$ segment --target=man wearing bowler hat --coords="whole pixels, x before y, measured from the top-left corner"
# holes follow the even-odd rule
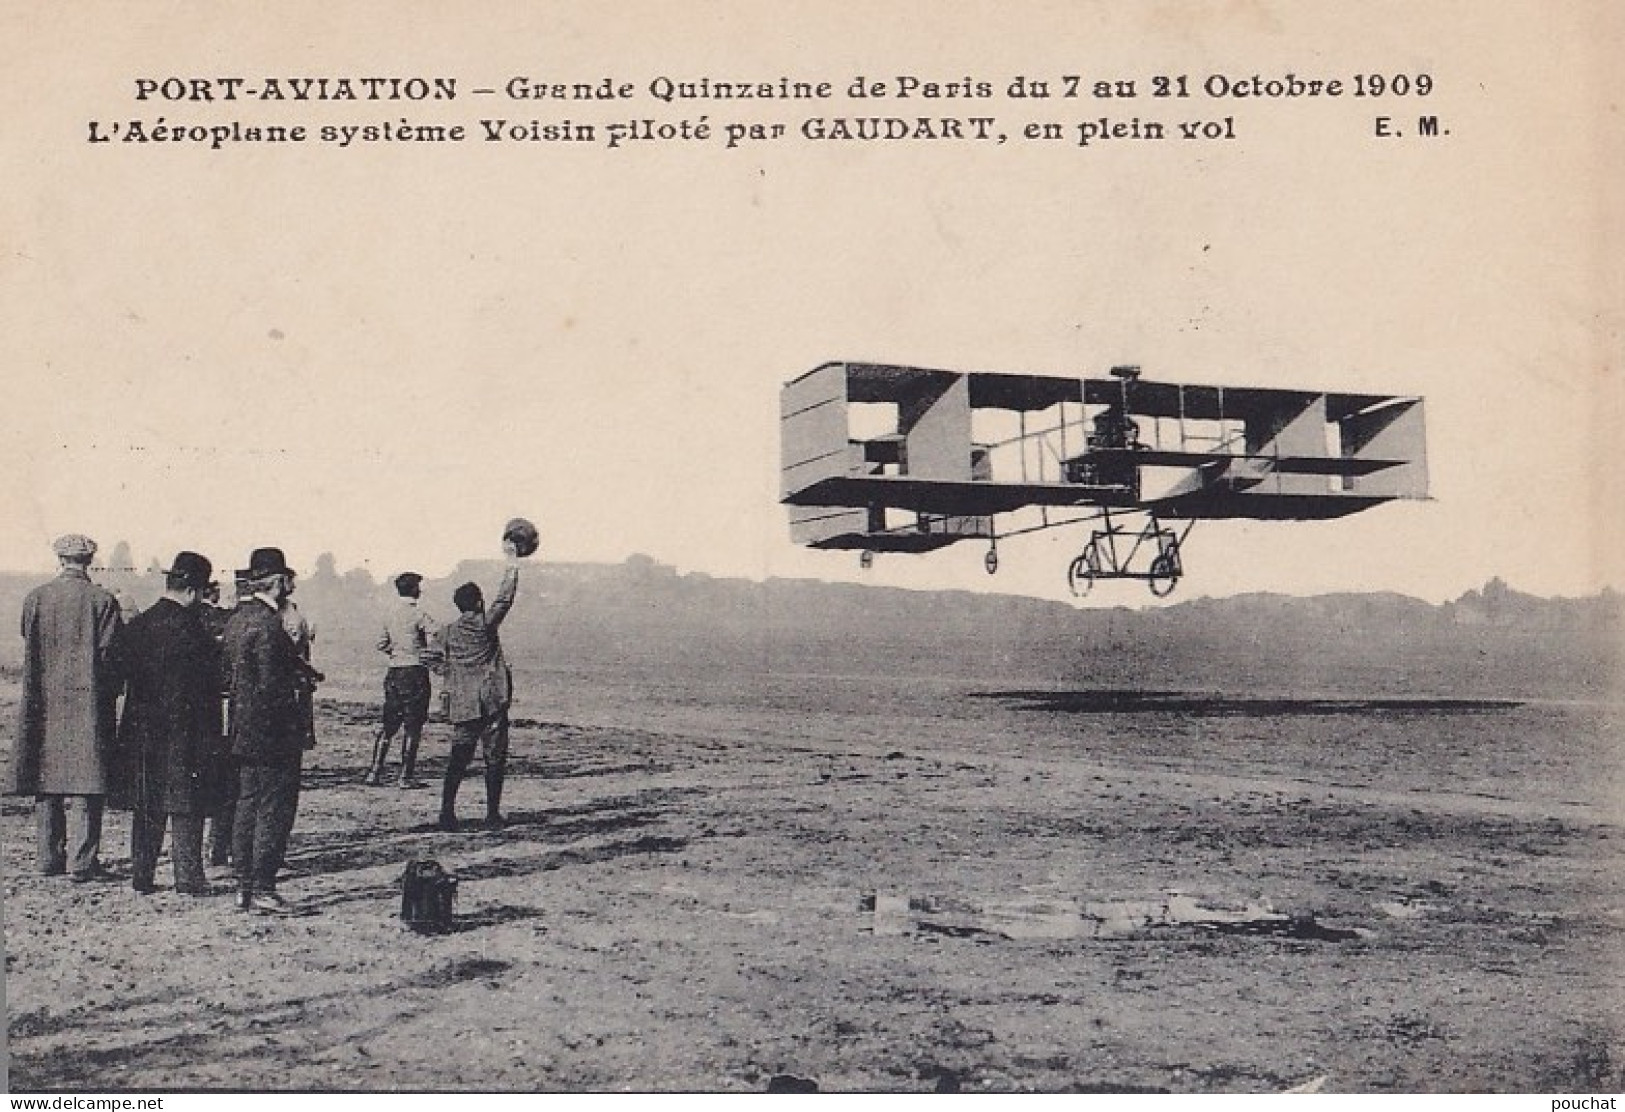
[[[61,570],[57,578],[31,591],[24,599],[21,621],[24,649],[18,737],[12,755],[8,794],[35,796],[38,833],[38,868],[46,876],[69,871],[77,882],[109,878],[98,859],[103,807],[108,784],[107,762],[115,740],[117,699],[120,686],[117,658],[123,622],[114,595],[91,582],[88,568],[98,546],[84,535],[68,534],[52,543]]]
[[[120,728],[114,806],[127,805],[133,812],[131,832],[132,886],[139,894],[156,891],[155,871],[167,824],[171,832],[176,892],[197,897],[208,894],[202,855],[204,820],[221,804],[220,669],[218,645],[204,625],[201,600],[211,585],[212,562],[197,553],[183,550],[165,573],[165,593],[154,605],[138,614],[125,628],[123,659],[127,690]]]
[[[225,626],[224,645],[232,683],[231,750],[239,765],[239,788],[233,827],[233,862],[239,883],[238,906],[243,909],[275,914],[291,910],[277,892],[276,883],[297,809],[302,758],[308,735],[303,726],[300,695],[305,665],[278,611],[289,592],[293,575],[280,548],[255,548],[247,567],[237,573],[247,592]]]

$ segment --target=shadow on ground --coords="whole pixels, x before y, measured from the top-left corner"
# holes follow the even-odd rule
[[[1233,697],[1214,694],[1122,689],[1062,691],[1022,690],[971,693],[971,697],[1003,701],[1015,709],[1071,713],[1122,714],[1176,714],[1194,716],[1273,717],[1294,715],[1397,714],[1479,714],[1509,711],[1522,705],[1519,701],[1503,700],[1422,698],[1345,698]]]

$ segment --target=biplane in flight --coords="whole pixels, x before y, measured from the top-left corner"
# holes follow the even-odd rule
[[[966,540],[987,541],[986,571],[998,570],[998,540],[1063,525],[1089,524],[1088,539],[1068,569],[1069,587],[1081,596],[1099,579],[1143,579],[1158,598],[1169,594],[1183,574],[1182,547],[1195,521],[1207,519],[1322,520],[1345,516],[1396,499],[1422,499],[1427,493],[1424,410],[1420,397],[1153,382],[1141,378],[1137,367],[1114,367],[1104,379],[959,372],[869,363],[831,362],[786,383],[781,392],[782,502],[788,507],[793,541],[816,548],[858,550],[866,568],[877,553],[924,553]]]

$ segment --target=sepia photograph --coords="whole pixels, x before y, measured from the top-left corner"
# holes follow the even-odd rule
[[[0,415],[0,860],[7,1092],[55,1097],[442,1094],[1087,1094],[1118,1097],[1543,1095],[1596,1109],[1625,1089],[1625,483],[1615,462],[1625,410],[1617,58],[1625,21],[1608,3],[1175,0],[588,3],[583,2],[0,5],[4,405]]]

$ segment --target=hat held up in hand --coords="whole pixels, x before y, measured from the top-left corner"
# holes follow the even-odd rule
[[[513,544],[518,556],[525,557],[533,555],[539,547],[539,530],[532,522],[524,518],[516,517],[505,525],[502,535],[502,540]]]

